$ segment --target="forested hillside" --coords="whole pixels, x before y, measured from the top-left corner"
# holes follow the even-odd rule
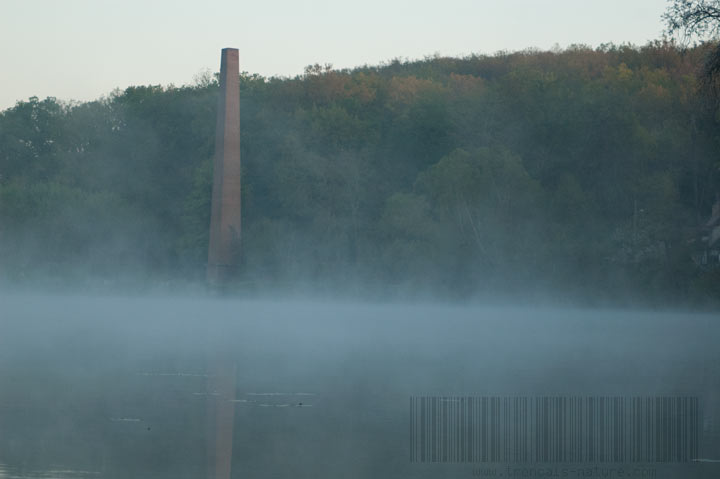
[[[426,293],[455,298],[498,293],[538,294],[623,303],[639,298],[648,302],[704,305],[720,299],[720,270],[692,259],[702,249],[700,226],[707,221],[720,188],[720,128],[716,104],[703,93],[696,78],[705,47],[683,50],[671,44],[655,43],[642,47],[571,48],[554,52],[533,51],[461,58],[430,58],[341,71],[315,65],[295,79],[241,76],[241,111],[243,178],[243,272],[236,288],[303,287],[405,294]],[[211,74],[189,87],[134,86],[94,102],[72,104],[32,98],[0,113],[0,274],[5,282],[122,285],[132,280],[203,282],[207,249],[217,85]]]

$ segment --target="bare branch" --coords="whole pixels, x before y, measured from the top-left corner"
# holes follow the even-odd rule
[[[667,25],[666,32],[672,36],[678,35],[687,40],[692,38],[705,39],[716,39],[720,34],[720,0],[671,0],[671,4],[663,15],[663,19]]]

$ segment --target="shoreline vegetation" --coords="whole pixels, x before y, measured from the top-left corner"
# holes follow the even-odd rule
[[[243,165],[243,256],[239,276],[228,292],[244,295],[274,291],[308,291],[388,298],[433,297],[461,302],[484,297],[545,298],[591,305],[715,308],[720,304],[720,265],[707,226],[720,192],[720,110],[698,80],[704,57],[716,46],[710,43],[688,48],[657,40],[642,47],[609,45],[594,49],[579,45],[556,51],[526,51],[460,58],[435,57],[341,70],[315,64],[295,78],[269,78],[241,73],[241,154]],[[53,98],[24,100],[0,113],[0,286],[23,289],[126,291],[202,289],[206,264],[217,92],[216,78],[208,73],[189,86],[133,86],[92,102],[66,103]]]

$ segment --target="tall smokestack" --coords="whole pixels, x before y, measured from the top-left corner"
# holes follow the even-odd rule
[[[220,87],[216,132],[216,141],[212,198],[212,205],[207,272],[207,280],[212,285],[222,285],[236,271],[240,258],[241,222],[241,176],[240,143],[239,86],[239,69],[238,50],[233,48],[224,48],[221,54]]]
[[[241,214],[240,118],[239,113],[239,65],[237,49],[226,48],[222,50],[214,167],[210,232],[207,272],[208,284],[222,287],[237,269],[240,260]],[[209,352],[208,364],[207,405],[207,444],[208,448],[207,479],[227,479],[231,478],[236,366],[226,345],[216,343],[214,349]],[[216,340],[222,332],[214,331]]]

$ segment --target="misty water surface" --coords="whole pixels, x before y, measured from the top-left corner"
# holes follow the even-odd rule
[[[698,395],[705,401],[704,432],[712,432],[720,391],[718,375],[720,330],[715,316],[703,314],[442,305],[430,303],[402,304],[173,298],[117,298],[4,295],[0,331],[0,478],[23,477],[204,478],[206,446],[205,440],[208,358],[222,357],[236,365],[233,478],[287,477],[302,478],[343,477],[471,477],[472,465],[411,464],[409,458],[409,397],[421,395],[520,396],[557,395],[637,396]],[[709,464],[659,467],[657,477],[714,477],[720,470]]]

